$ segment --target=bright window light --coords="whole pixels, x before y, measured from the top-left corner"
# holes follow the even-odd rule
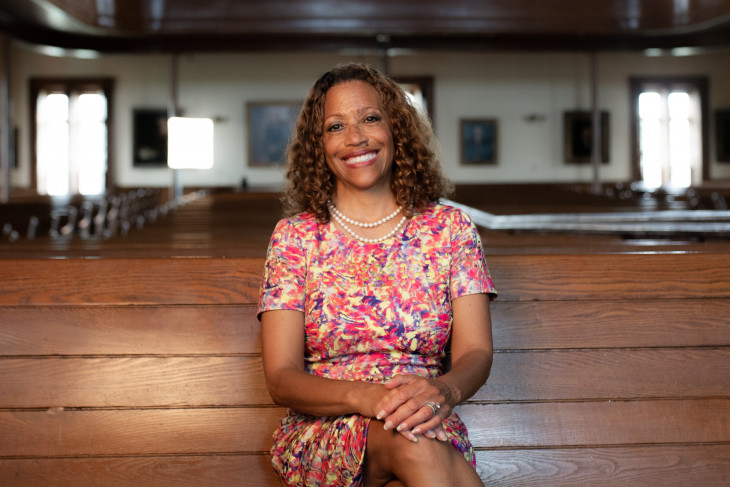
[[[107,99],[102,91],[59,93],[41,90],[38,95],[36,116],[37,138],[36,144],[37,154],[38,193],[59,196],[65,196],[71,194],[96,195],[103,194],[105,190],[107,163],[107,129],[106,125],[107,111]]]
[[[172,117],[168,121],[168,166],[173,169],[210,169],[213,165],[213,121],[209,118]]]
[[[685,188],[700,180],[701,156],[701,140],[699,120],[699,97],[691,92],[678,89],[670,90],[664,87],[643,91],[639,96],[638,103],[640,135],[641,167],[643,184],[649,188],[668,187]]]

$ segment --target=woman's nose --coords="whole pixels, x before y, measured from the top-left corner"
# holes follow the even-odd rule
[[[347,142],[351,144],[358,145],[367,142],[367,137],[362,127],[358,124],[350,124],[347,128]]]

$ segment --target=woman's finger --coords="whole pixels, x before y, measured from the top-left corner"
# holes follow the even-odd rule
[[[416,377],[411,375],[401,374],[397,374],[387,381],[385,383],[386,388],[390,389],[394,389],[404,385],[412,383]]]
[[[419,387],[414,387],[414,384],[418,384],[417,379],[412,376],[396,376],[385,384],[388,392],[381,403],[381,408],[376,418],[386,421],[386,429],[390,429],[396,427],[405,418],[413,414],[419,407],[420,401],[415,399],[421,392]]]
[[[399,431],[400,434],[407,439],[412,442],[418,442],[418,437],[412,431],[408,430],[403,430],[405,431]]]
[[[436,439],[440,441],[447,441],[448,437],[443,427],[443,422],[439,419],[435,425],[433,424],[433,420],[427,422],[417,426],[410,431],[415,435],[423,434],[425,436],[431,439]]]
[[[446,398],[435,381],[419,377],[406,375],[394,377],[392,381],[400,385],[391,390],[382,403],[382,407],[377,417],[385,422],[385,429],[411,430],[414,426],[423,424],[441,412],[441,417],[445,417],[450,414],[448,406],[445,402]],[[431,424],[434,426],[438,424],[439,420]]]
[[[443,408],[435,401],[427,401],[424,405],[398,423],[396,429],[399,431],[410,430],[415,434],[423,434],[429,430],[434,430],[439,427],[444,418],[450,414],[450,410],[446,404]],[[401,411],[399,409],[385,421],[392,423],[397,414]]]

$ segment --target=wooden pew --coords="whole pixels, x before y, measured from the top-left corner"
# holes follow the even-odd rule
[[[629,254],[491,257],[492,272],[502,294],[493,306],[495,357],[492,377],[467,406],[472,437],[480,449],[480,474],[487,485],[664,485],[725,485],[730,479],[730,368],[730,301],[730,257],[726,254],[646,254]]]
[[[272,231],[282,212],[280,198],[282,194],[271,191],[208,194],[193,200],[144,225],[143,229],[132,228],[126,237],[117,236],[109,239],[87,239],[79,238],[22,240],[13,244],[0,240],[0,255],[6,258],[68,257],[121,258],[142,255],[146,257],[263,257]],[[530,231],[519,232],[479,228],[486,252],[491,255],[500,254],[642,252],[647,250],[660,251],[726,252],[730,249],[727,238],[658,237],[626,238],[620,234],[612,235],[545,233]],[[520,186],[521,190],[508,185],[482,185],[477,187],[457,187],[457,195],[464,197],[463,203],[478,204],[479,195],[486,195],[479,207],[490,212],[503,209],[505,213],[535,210],[534,204],[539,203],[540,211],[552,213],[568,206],[573,213],[585,211],[591,206],[583,205],[581,194],[550,186],[540,189],[539,185]],[[611,203],[602,196],[586,195],[591,199],[602,202],[603,207],[591,207],[597,211],[606,210]],[[539,201],[519,202],[521,191],[526,191]],[[615,210],[627,210],[623,205]]]
[[[267,456],[272,432],[284,410],[272,404],[265,388],[260,359],[259,325],[254,315],[262,258],[131,258],[127,259],[21,259],[0,261],[0,486],[103,485],[128,486],[207,485],[278,486]],[[493,304],[495,359],[491,378],[475,397],[459,408],[477,450],[479,472],[486,485],[704,485],[727,485],[730,475],[730,255],[719,253],[640,254],[494,255],[488,261],[501,295]]]
[[[276,421],[283,411],[270,402],[261,374],[259,342],[254,303],[263,263],[262,259],[145,259],[53,260],[33,259],[4,261],[0,273],[0,438],[0,485],[201,485],[277,485],[266,454]]]
[[[158,214],[161,190],[149,188],[137,188],[119,192],[111,192],[104,197],[75,195],[58,197],[38,195],[13,196],[9,202],[0,204],[0,227],[9,227],[17,232],[17,239],[0,238],[0,248],[9,241],[17,245],[31,241],[34,245],[40,243],[49,249],[49,240],[62,240],[64,244],[73,239],[92,239],[97,240],[121,233],[124,227],[128,229],[138,224],[143,224]]]
[[[132,226],[124,237],[118,231],[110,238],[97,238],[85,239],[75,236],[71,238],[24,240],[11,244],[0,240],[0,255],[9,259],[46,257],[63,258],[73,257],[84,258],[122,258],[138,256],[152,257],[193,256],[218,257],[263,257],[276,222],[281,216],[280,194],[270,191],[245,193],[218,193],[199,196],[195,193],[186,194],[186,201],[164,214],[160,212],[154,221],[147,221],[141,230]]]

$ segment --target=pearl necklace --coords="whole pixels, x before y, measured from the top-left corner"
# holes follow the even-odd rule
[[[361,228],[372,228],[377,227],[391,220],[401,211],[401,207],[398,207],[394,212],[387,216],[375,222],[371,223],[365,223],[354,220],[346,216],[342,213],[330,202],[328,202],[329,209],[342,220],[346,222]]]
[[[403,225],[408,218],[404,215],[396,226],[396,227],[387,234],[378,238],[366,238],[358,234],[345,223],[344,216],[337,210],[335,206],[330,203],[329,207],[332,211],[332,216],[351,236],[360,241],[366,243],[379,243],[393,236]],[[378,226],[390,220],[402,210],[398,208],[395,213],[381,220],[377,225],[371,224],[362,224],[365,225],[370,225],[371,227]],[[361,222],[353,222],[349,219],[348,219],[351,223],[356,224]]]

